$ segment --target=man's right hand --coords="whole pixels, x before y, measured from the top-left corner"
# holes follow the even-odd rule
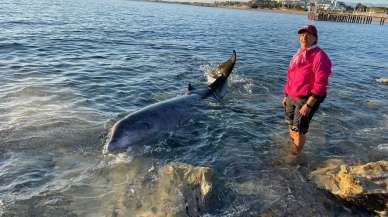
[[[285,109],[286,105],[287,97],[285,96],[282,101],[282,104]]]

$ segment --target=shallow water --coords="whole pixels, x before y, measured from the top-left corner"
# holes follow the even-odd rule
[[[275,209],[281,210],[281,216],[296,216],[301,207],[309,207],[329,216],[368,215],[362,211],[349,208],[317,189],[308,181],[308,173],[327,159],[338,158],[350,163],[377,160],[388,157],[388,86],[377,83],[375,79],[388,75],[387,26],[315,22],[319,30],[319,44],[329,55],[334,64],[328,96],[312,122],[307,144],[300,159],[293,163],[277,163],[287,158],[287,132],[280,103],[288,61],[298,47],[295,32],[298,27],[309,22],[305,16],[298,15],[117,0],[83,1],[0,1],[0,140],[0,216],[114,216],[115,210],[121,210],[130,216],[138,208],[127,204],[148,204],[147,190],[143,188],[152,172],[167,162],[176,161],[211,167],[227,189],[219,194],[220,199],[210,212],[209,216],[256,216]],[[206,73],[214,66],[228,58],[234,48],[237,52],[238,60],[230,82],[229,92],[222,102],[210,101],[202,116],[185,128],[163,138],[157,143],[126,154],[107,157],[102,156],[102,146],[110,128],[120,117],[152,103],[183,94],[189,82],[196,86],[206,85]],[[129,188],[133,196],[123,194]]]

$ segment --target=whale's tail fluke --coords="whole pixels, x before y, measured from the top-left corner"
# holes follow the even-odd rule
[[[237,51],[233,50],[232,56],[225,62],[221,64],[217,67],[217,69],[212,72],[212,76],[215,80],[209,84],[208,85],[208,94],[205,96],[214,95],[218,98],[222,98],[224,96],[225,88],[226,83],[229,76],[232,72],[237,58],[236,52]]]

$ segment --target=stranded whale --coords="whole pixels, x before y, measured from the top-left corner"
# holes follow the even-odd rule
[[[159,135],[166,132],[172,131],[187,122],[192,118],[192,109],[204,99],[212,95],[218,98],[222,98],[225,93],[225,87],[227,83],[227,80],[233,69],[236,61],[236,53],[233,49],[233,55],[225,62],[219,65],[216,69],[211,72],[211,76],[213,80],[209,82],[207,87],[198,90],[194,89],[189,85],[188,91],[187,95],[175,97],[167,100],[152,104],[132,113],[115,123],[110,132],[110,135],[104,147],[104,153],[113,151],[124,150],[135,144],[144,144],[158,138]]]

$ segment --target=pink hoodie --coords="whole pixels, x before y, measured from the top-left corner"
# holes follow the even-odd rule
[[[328,86],[328,78],[331,72],[332,65],[330,60],[324,51],[316,46],[303,50],[299,49],[297,53],[293,57],[290,62],[288,70],[287,82],[284,88],[284,93],[290,96],[295,99],[299,99],[301,97],[309,95],[310,93],[313,95],[322,97],[326,95],[327,90]]]

